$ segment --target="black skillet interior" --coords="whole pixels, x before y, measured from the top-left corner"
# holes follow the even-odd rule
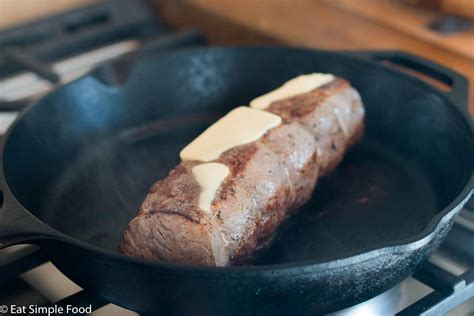
[[[23,116],[9,136],[4,153],[5,177],[13,193],[28,210],[49,225],[68,235],[108,250],[117,251],[123,229],[136,212],[150,185],[167,174],[178,162],[178,151],[217,118],[236,106],[247,103],[253,98],[276,87],[298,74],[314,72],[328,72],[347,78],[361,94],[365,105],[367,127],[363,141],[351,150],[335,173],[320,181],[312,200],[282,226],[273,245],[256,263],[294,262],[309,259],[322,261],[386,244],[406,240],[422,231],[433,217],[460,193],[472,174],[472,135],[461,115],[443,99],[417,80],[388,69],[333,53],[279,49],[229,48],[174,52],[144,59],[132,65],[111,66],[110,70],[124,80],[111,82],[102,72],[87,76],[48,96]]]

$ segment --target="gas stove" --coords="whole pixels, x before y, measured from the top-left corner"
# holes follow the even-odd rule
[[[10,122],[14,120],[17,112],[58,86],[66,84],[93,70],[98,65],[128,56],[144,55],[165,49],[205,44],[205,38],[196,31],[173,32],[161,24],[151,13],[143,1],[108,0],[31,23],[0,31],[0,132],[3,133]]]
[[[0,32],[0,125],[0,133],[4,132],[20,110],[46,93],[83,75],[98,65],[133,55],[153,54],[161,50],[196,45],[205,45],[205,38],[196,31],[174,32],[168,29],[153,17],[142,1],[103,1],[102,2],[12,29]],[[339,315],[474,315],[474,201],[471,201],[460,214],[446,241],[427,263],[412,276],[388,291],[372,299],[334,314]],[[49,260],[47,256],[39,247],[31,245],[19,245],[0,251],[0,313],[12,313],[61,314],[69,306],[76,307],[70,314],[117,315],[136,315],[134,311],[127,310],[96,297],[63,275]],[[48,36],[54,31],[55,36]]]

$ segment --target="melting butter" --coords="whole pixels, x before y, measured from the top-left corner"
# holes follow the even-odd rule
[[[212,162],[198,165],[192,168],[192,172],[196,180],[199,184],[201,188],[201,192],[199,198],[199,206],[201,209],[210,213],[211,211],[211,204],[215,197],[216,193],[219,188],[222,181],[226,178],[229,173],[228,167],[223,164],[219,163]]]
[[[321,86],[334,80],[334,76],[331,74],[313,73],[311,74],[301,75],[288,81],[278,88],[268,93],[256,98],[249,103],[252,108],[263,110],[269,107],[273,102],[301,94],[307,93]]]
[[[258,140],[262,136],[270,129],[277,126],[281,123],[281,119],[278,115],[244,106],[240,106],[230,112],[207,129],[180,152],[181,159],[185,161],[190,160],[206,162],[218,159],[223,152],[231,148]]]

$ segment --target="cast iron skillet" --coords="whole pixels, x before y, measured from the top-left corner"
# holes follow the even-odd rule
[[[0,247],[21,243],[36,243],[45,249],[55,265],[78,284],[102,298],[140,312],[183,315],[312,314],[337,310],[375,296],[411,274],[443,240],[459,210],[473,192],[474,146],[472,123],[466,111],[467,81],[455,72],[417,57],[397,52],[341,53],[285,48],[234,48],[189,49],[163,53],[131,62],[112,64],[55,91],[25,111],[9,130],[2,146],[2,179],[3,205],[0,211]],[[151,263],[120,255],[117,250],[123,228],[136,212],[150,185],[178,163],[178,151],[219,116],[299,74],[311,72],[329,72],[349,79],[362,96],[366,110],[367,129],[363,141],[351,150],[335,173],[319,182],[313,199],[282,227],[273,246],[250,267],[210,268]],[[452,87],[452,92],[443,92],[420,80],[381,64],[379,60],[387,60],[421,72]]]

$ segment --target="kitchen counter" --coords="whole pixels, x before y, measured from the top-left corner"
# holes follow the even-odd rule
[[[295,1],[283,0],[184,0],[180,1],[152,0],[152,4],[163,20],[173,27],[195,27],[203,31],[214,44],[284,44],[323,49],[346,50],[389,49],[407,51],[427,58],[458,71],[470,79],[470,92],[469,111],[474,116],[474,28],[446,36],[428,29],[427,25],[443,16],[439,13],[414,7],[392,0],[318,0],[299,0]]]

